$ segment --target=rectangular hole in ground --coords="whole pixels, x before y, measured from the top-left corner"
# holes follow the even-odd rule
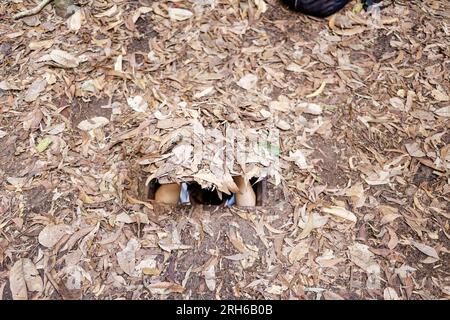
[[[187,191],[189,195],[190,203],[193,205],[201,205],[220,206],[224,206],[227,200],[228,200],[233,196],[222,193],[222,197],[219,196],[219,194],[215,188],[208,189],[202,188],[197,182],[193,181],[187,181]],[[256,207],[263,206],[265,201],[267,190],[267,184],[266,177],[258,181],[258,177],[255,177],[249,180],[251,184],[256,196]],[[148,200],[155,200],[155,196],[158,189],[161,185],[157,179],[152,179],[147,187],[147,192],[146,192]]]

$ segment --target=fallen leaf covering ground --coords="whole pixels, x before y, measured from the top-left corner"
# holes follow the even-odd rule
[[[449,242],[450,152],[450,3],[446,1],[391,1],[379,14],[353,11],[356,1],[328,20],[319,20],[288,11],[276,0],[128,1],[76,0],[80,9],[66,20],[55,15],[51,4],[37,15],[14,21],[12,15],[36,4],[27,0],[0,3],[0,298],[6,299],[448,299],[450,295]],[[202,166],[178,165],[170,160],[175,155],[186,163],[186,144],[174,151],[179,131],[192,122],[201,128],[222,130],[226,124],[245,130],[267,128],[271,123],[280,131],[280,168],[258,163],[251,170],[269,169],[268,195],[264,206],[251,209],[194,206],[173,208],[142,200],[140,185],[148,176],[165,177],[195,176]]]

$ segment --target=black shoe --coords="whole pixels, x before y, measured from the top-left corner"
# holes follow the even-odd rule
[[[283,2],[289,6],[293,10],[301,12],[310,15],[318,17],[326,17],[338,11],[344,7],[350,0],[283,0]]]

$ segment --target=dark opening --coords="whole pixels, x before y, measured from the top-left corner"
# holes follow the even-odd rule
[[[152,179],[149,184],[148,187],[147,194],[147,198],[150,200],[155,200],[155,194],[157,190],[161,185],[158,181],[157,179]]]
[[[190,199],[191,204],[197,204],[210,205],[219,206],[225,203],[227,199],[231,198],[231,195],[223,194],[222,192],[220,196],[216,188],[212,188],[204,189],[196,182],[188,182],[188,191]]]
[[[262,178],[259,182],[257,177],[255,177],[250,179],[250,182],[255,193],[256,197],[256,206],[263,206],[264,200],[266,196],[267,187],[266,184],[266,178]]]
[[[225,205],[227,201],[233,197],[233,195],[228,195],[224,193],[219,194],[216,188],[202,188],[196,181],[190,181],[186,182],[187,186],[187,191],[191,205],[207,205],[218,206]],[[256,196],[256,206],[262,206],[264,203],[264,198],[266,194],[266,178],[262,178],[259,182],[257,177],[249,179]],[[150,200],[155,200],[155,194],[158,189],[161,185],[157,179],[152,179],[148,185],[147,198]]]

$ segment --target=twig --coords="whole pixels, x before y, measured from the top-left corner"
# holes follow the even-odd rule
[[[38,13],[47,5],[54,0],[42,0],[37,6],[31,9],[24,11],[18,13],[13,16],[14,21],[15,20],[25,17],[37,14]]]

